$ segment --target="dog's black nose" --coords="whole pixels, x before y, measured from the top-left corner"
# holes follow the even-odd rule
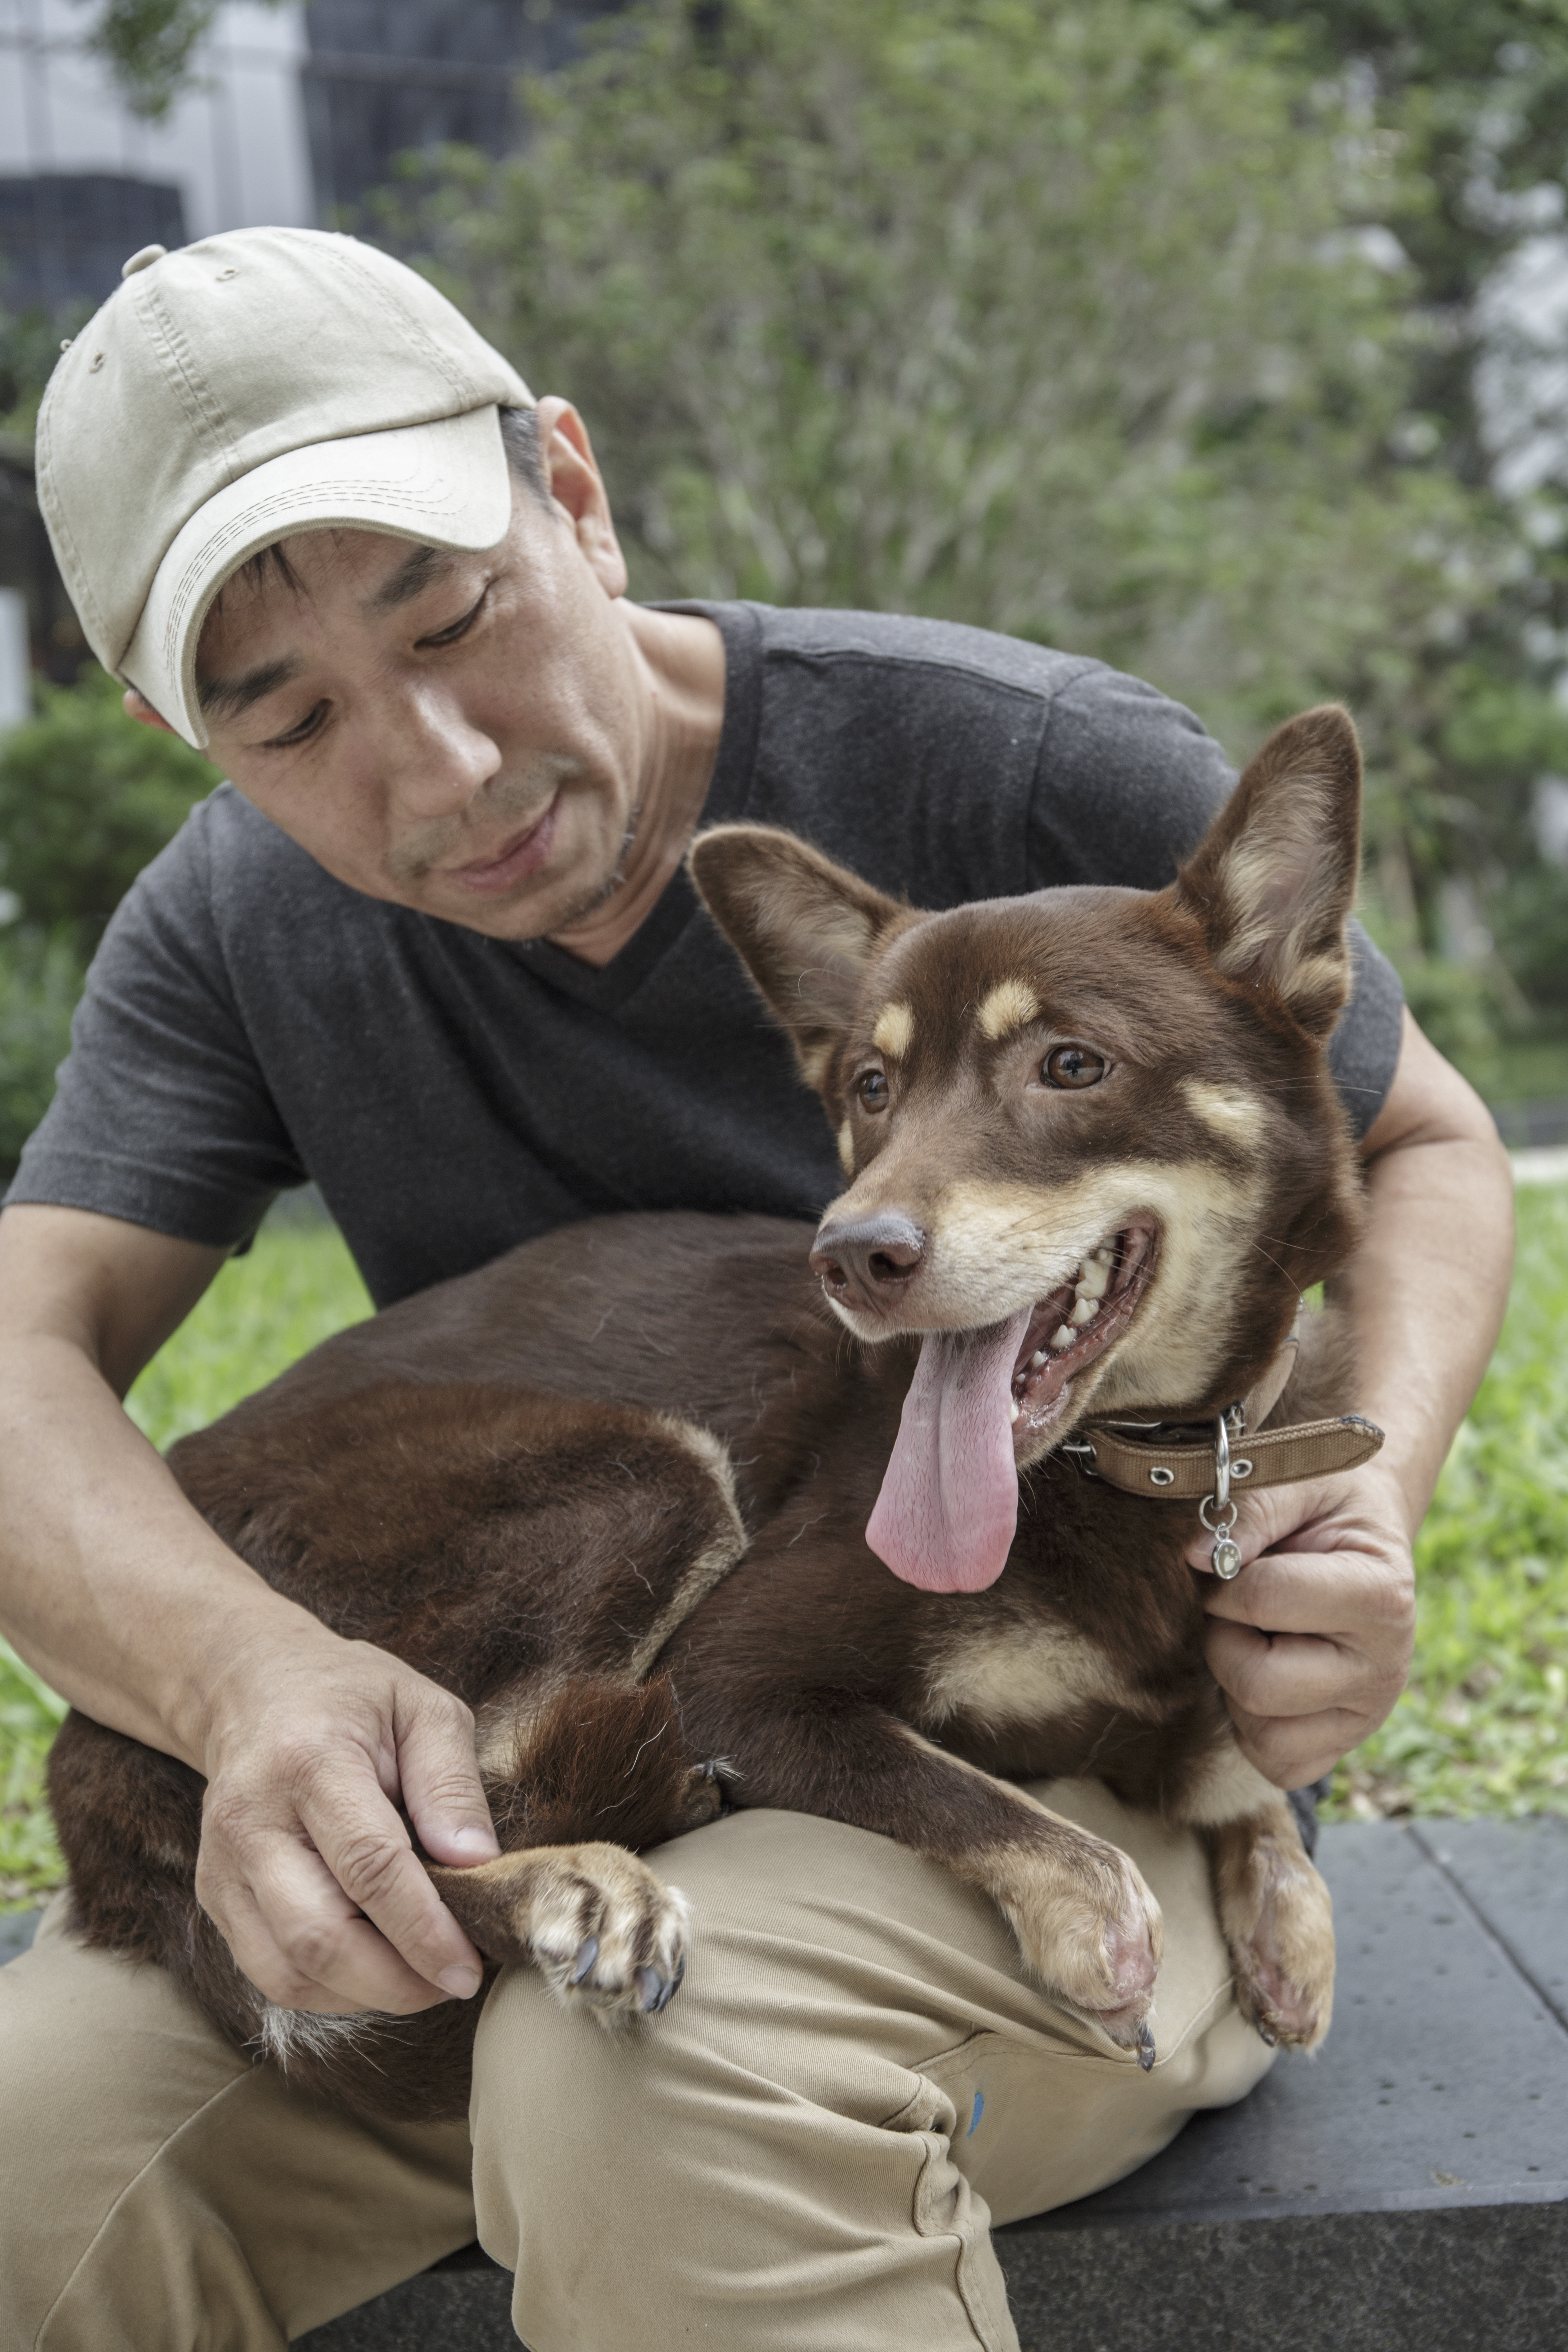
[[[884,1212],[869,1218],[825,1224],[819,1231],[809,1260],[830,1297],[844,1303],[877,1305],[899,1295],[918,1272],[925,1254],[925,1235],[910,1220],[896,1212]]]

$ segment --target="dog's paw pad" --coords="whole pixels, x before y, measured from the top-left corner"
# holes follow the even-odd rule
[[[533,1958],[552,1990],[566,2005],[589,2007],[608,2026],[662,2012],[681,1983],[686,1959],[689,1911],[683,1895],[661,1882],[647,1865],[623,1849],[597,1846],[565,1850],[540,1874],[534,1891],[529,1939]]]

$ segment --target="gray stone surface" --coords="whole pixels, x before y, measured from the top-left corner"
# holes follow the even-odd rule
[[[511,2277],[487,2261],[475,2247],[466,2258],[427,2273],[295,2341],[293,2352],[520,2352],[510,2315]]]
[[[1568,2031],[1568,1819],[1545,1818],[1521,1822],[1418,1822],[1408,1824],[1408,1833],[1451,1884]]]
[[[16,1957],[30,1947],[35,1933],[39,1914],[35,1910],[22,1912],[0,1914],[0,1965]]]
[[[1038,2233],[1021,2259],[1008,2232],[998,2234],[1023,2352],[1562,2352],[1568,2336],[1568,2209],[1559,2205],[1350,2214],[1212,2223],[1143,2221],[1080,2232]]]

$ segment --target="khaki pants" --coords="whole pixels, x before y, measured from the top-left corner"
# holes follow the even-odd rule
[[[1237,2012],[1197,1840],[1121,1811],[1099,1785],[1055,1783],[1049,1801],[1131,1853],[1163,1906],[1167,1928],[1152,2074],[1030,1990],[1005,1925],[986,1902],[897,1844],[841,1825],[779,1812],[740,1813],[688,1836],[652,1859],[693,1898],[695,1946],[683,1990],[665,2017],[616,2038],[556,2006],[530,1970],[507,1971],[489,1996],[479,2029],[470,2129],[361,2126],[321,2108],[232,2052],[158,1972],[80,1949],[48,1918],[33,1951],[0,1972],[0,2347],[8,2352],[268,2352],[478,2236],[516,2276],[514,2322],[533,2352],[667,2352],[705,2342],[728,2352],[1016,2352],[989,2224],[1047,2210],[1121,2177],[1164,2147],[1191,2110],[1239,2098],[1265,2072],[1269,2053]]]

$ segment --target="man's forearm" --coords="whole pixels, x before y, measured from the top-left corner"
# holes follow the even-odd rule
[[[1461,1081],[1413,1029],[1405,1051],[1415,1057],[1430,1109],[1379,1150],[1374,1128],[1367,1171],[1367,1224],[1362,1245],[1331,1290],[1352,1323],[1358,1351],[1357,1405],[1387,1433],[1378,1466],[1397,1483],[1412,1538],[1421,1523],[1449,1447],[1490,1356],[1507,1304],[1513,1241],[1512,1182],[1507,1158],[1489,1119]]]
[[[189,1504],[158,1454],[135,1428],[90,1360],[69,1339],[43,1334],[9,1342],[0,1362],[0,1630],[51,1685],[98,1720],[202,1767],[207,1708],[225,1664],[267,1637],[322,1636],[317,1621],[274,1592],[223,1544]]]

